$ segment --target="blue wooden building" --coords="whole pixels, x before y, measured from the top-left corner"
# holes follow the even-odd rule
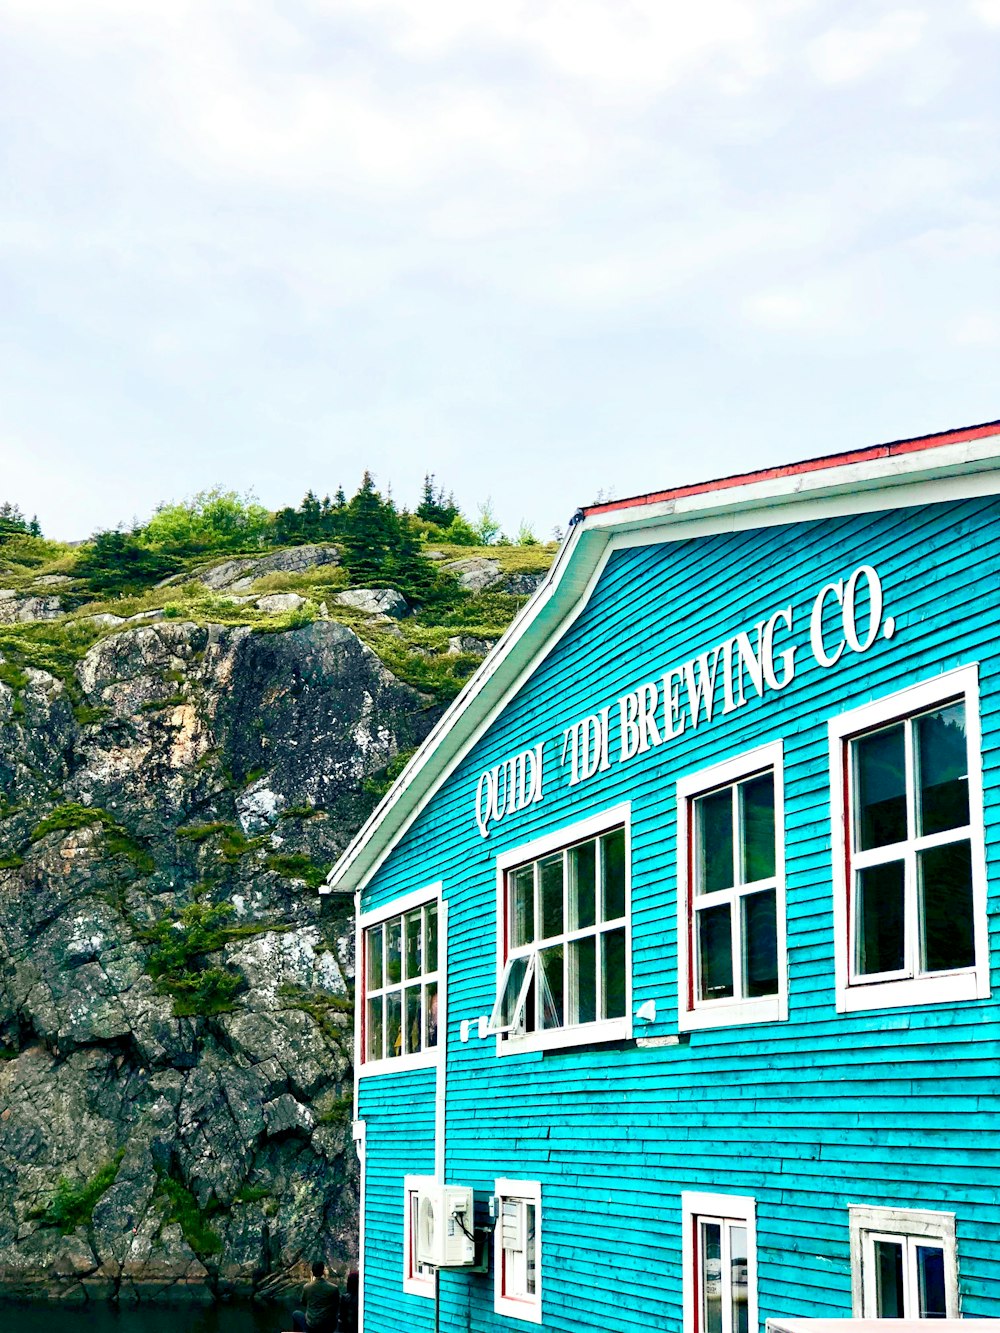
[[[357,1142],[362,1165],[362,1284],[364,1333],[434,1329],[436,1277],[441,1329],[752,1333],[769,1317],[1000,1317],[1000,424],[996,423],[584,509],[545,581],[336,866],[326,890],[358,895]],[[473,1206],[452,1216],[454,1236],[486,1235],[485,1263],[435,1270],[421,1237],[421,1199],[450,1208],[442,1184],[473,1190]]]

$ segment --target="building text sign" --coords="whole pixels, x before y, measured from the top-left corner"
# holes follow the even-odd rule
[[[671,741],[692,730],[738,711],[752,699],[785,690],[794,683],[801,655],[806,652],[823,669],[833,669],[847,653],[865,653],[881,637],[892,639],[896,626],[893,616],[885,616],[882,583],[874,566],[861,565],[847,578],[826,583],[813,598],[807,619],[797,621],[791,604],[776,610],[769,616],[620,696],[616,701],[564,728],[556,760],[571,787],[587,781],[597,774]],[[487,769],[479,776],[475,797],[475,819],[483,837],[488,836],[492,826],[513,813],[544,799],[546,747],[541,741]]]

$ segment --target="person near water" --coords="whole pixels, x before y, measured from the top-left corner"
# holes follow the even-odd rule
[[[311,1265],[312,1278],[304,1285],[302,1299],[304,1308],[295,1310],[292,1317],[294,1333],[336,1333],[339,1323],[340,1289],[325,1278],[325,1264],[319,1259]]]

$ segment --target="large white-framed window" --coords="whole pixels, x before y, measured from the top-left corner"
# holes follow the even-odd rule
[[[678,839],[678,1002],[680,1030],[787,1019],[782,744],[777,741],[688,776],[677,783]]]
[[[416,1245],[418,1230],[418,1200],[420,1188],[435,1184],[434,1176],[406,1175],[404,1180],[403,1249],[403,1290],[409,1294],[433,1298],[435,1294],[435,1271],[432,1266],[420,1263],[417,1258]]]
[[[550,1048],[631,1036],[630,807],[625,804],[501,855],[497,862],[498,940],[497,991],[489,1029],[498,1035],[499,1053]]]
[[[758,1327],[757,1296],[756,1205],[752,1197],[684,1191],[682,1195],[684,1328],[691,1333],[755,1333]]]
[[[846,1011],[989,997],[989,982],[981,766],[977,669],[973,666],[952,671],[844,714],[830,721],[837,1008]]]
[[[498,1216],[494,1232],[494,1265],[495,1309],[498,1313],[535,1323],[542,1323],[542,1215],[540,1182],[500,1178],[495,1181],[495,1193],[498,1204]]]
[[[443,936],[444,911],[440,883],[407,895],[375,911],[360,916],[357,955],[360,960],[361,1000],[358,1030],[358,1077],[400,1068],[434,1064],[440,1059],[439,1025],[443,1022],[445,981],[444,972],[445,942]]]
[[[856,1318],[917,1319],[958,1318],[960,1313],[955,1214],[945,1212],[864,1205],[849,1206],[853,1312]]]

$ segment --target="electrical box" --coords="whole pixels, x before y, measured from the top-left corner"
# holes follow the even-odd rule
[[[417,1201],[417,1230],[416,1255],[418,1262],[440,1268],[456,1268],[472,1266],[476,1260],[476,1251],[473,1209],[473,1192],[470,1187],[436,1184],[430,1184],[420,1188]]]

